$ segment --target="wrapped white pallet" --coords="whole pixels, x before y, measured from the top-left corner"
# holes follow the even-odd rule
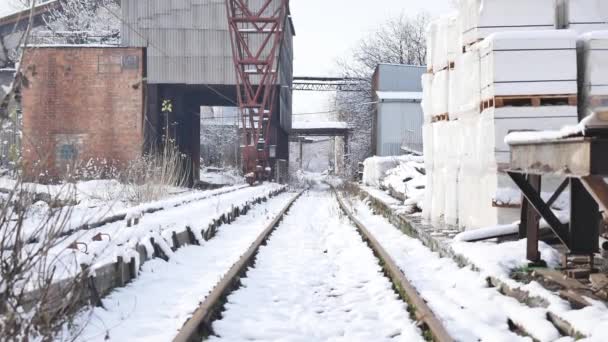
[[[432,124],[433,136],[433,173],[432,182],[433,186],[431,198],[432,198],[431,211],[431,222],[439,222],[443,217],[445,213],[445,170],[447,163],[447,159],[445,155],[446,149],[449,142],[444,138],[446,122],[436,122]]]
[[[425,59],[426,59],[427,70],[431,73],[433,72],[433,62],[435,51],[435,42],[437,34],[437,29],[438,21],[433,19],[428,25],[426,29],[427,51]]]
[[[483,39],[496,32],[527,30],[543,30],[554,29],[556,26],[556,0],[461,0],[459,6],[463,20],[462,24],[463,44],[468,45],[473,44]]]
[[[426,179],[425,196],[422,213],[424,220],[430,220],[431,216],[434,191],[433,190],[434,163],[433,128],[432,124],[425,123],[422,128],[423,136],[423,152],[425,164]]]
[[[456,67],[453,69],[449,70],[448,91],[448,110],[449,116],[451,120],[457,119],[461,106],[462,101],[464,98],[464,92],[462,88],[463,85],[462,78],[464,75],[462,74],[463,70],[460,68]],[[459,62],[461,56],[456,57],[455,64]]]
[[[587,124],[587,128],[604,128],[608,126],[608,31],[599,31],[595,32],[591,32],[581,36],[579,43],[579,76],[581,96],[580,110],[581,116],[586,116],[596,113],[595,119]]]
[[[432,61],[433,71],[436,73],[440,71],[448,68],[448,43],[450,24],[450,16],[442,16],[435,20],[435,35],[433,38],[432,57]]]
[[[480,44],[481,66],[482,100],[492,99],[497,96],[567,95],[577,94],[576,35],[572,30],[554,30],[552,31],[527,31],[496,33],[490,36]]]
[[[445,144],[446,148],[445,152],[446,164],[443,171],[443,177],[445,181],[445,209],[444,220],[447,225],[457,225],[458,221],[458,209],[459,203],[458,190],[458,178],[461,160],[461,143],[462,135],[460,121],[449,121],[444,123],[444,139],[447,143]]]
[[[449,110],[448,106],[449,102],[449,70],[444,70],[439,72],[435,73],[432,84],[432,105],[433,103],[432,114],[434,116],[448,114]]]
[[[460,22],[461,18],[458,13],[448,15],[447,19],[447,54],[448,66],[450,66],[462,52],[462,35],[460,31]]]
[[[566,22],[564,26],[581,34],[588,32],[608,29],[608,1],[604,0],[562,0],[564,1],[563,5],[565,9],[565,15]]]
[[[423,96],[421,105],[423,109],[423,115],[425,123],[430,123],[433,115],[433,97],[432,92],[434,75],[430,73],[426,73],[422,75],[421,80],[423,91]]]
[[[455,67],[450,74],[450,87],[449,91],[450,105],[450,118],[458,119],[463,116],[479,115],[480,108],[481,95],[480,64],[480,55],[478,50],[473,50],[460,55],[456,58]]]
[[[470,226],[476,213],[475,203],[472,199],[472,195],[478,184],[480,166],[479,166],[477,149],[478,143],[477,138],[479,135],[479,116],[467,116],[459,119],[459,128],[461,139],[458,145],[460,152],[460,169],[458,175],[458,219],[460,227],[465,227]]]

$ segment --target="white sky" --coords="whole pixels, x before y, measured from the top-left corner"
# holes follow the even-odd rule
[[[448,12],[450,8],[450,0],[291,0],[290,5],[296,31],[296,36],[294,41],[295,61],[295,76],[326,76],[334,72],[336,59],[347,54],[356,44],[359,40],[372,32],[389,19],[402,14],[414,16],[421,12],[427,12],[433,16]]]
[[[291,0],[290,4],[296,32],[294,40],[294,76],[336,76],[336,60],[349,54],[358,41],[374,31],[389,19],[402,13],[408,16],[414,16],[422,12],[427,12],[433,17],[450,11],[450,0]],[[294,92],[294,113],[324,112],[335,108],[332,104],[333,93],[303,92]],[[326,115],[315,116],[304,115],[295,117],[295,120],[315,120],[332,119]]]

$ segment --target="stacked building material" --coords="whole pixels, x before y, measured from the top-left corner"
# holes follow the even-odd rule
[[[573,30],[580,34],[593,31],[608,29],[608,1],[604,0],[558,0],[558,21],[560,21],[558,26]]]
[[[462,0],[458,2],[461,21],[462,40],[465,46],[469,46],[482,40],[493,33],[497,32],[527,30],[545,30],[555,28],[556,24],[555,5],[555,0]]]
[[[579,77],[577,70],[577,32],[572,30],[557,30],[556,25],[560,23],[558,5],[569,5],[565,0],[460,0],[459,13],[439,18],[428,27],[429,60],[432,65],[423,77],[425,122],[424,131],[427,176],[427,197],[423,214],[426,218],[469,229],[508,223],[519,220],[519,201],[513,201],[517,188],[504,172],[510,159],[509,147],[504,142],[505,135],[513,131],[558,129],[578,122],[579,88],[582,94],[598,95],[595,99],[580,104],[586,108],[608,104],[608,96],[608,67],[599,65],[608,63],[608,36],[591,32],[583,44],[586,48],[584,67],[586,74]],[[554,181],[550,180],[542,186],[548,191],[557,186]],[[582,11],[573,11],[576,18],[588,12],[589,8]],[[455,38],[454,27],[461,27]],[[461,45],[460,49],[453,48],[455,42]],[[573,21],[561,26],[574,25]],[[583,76],[586,81],[579,84]]]
[[[580,115],[586,117],[595,113],[595,118],[587,124],[588,129],[603,128],[608,127],[608,31],[597,31],[584,34],[579,41],[579,87],[581,98],[579,109]]]

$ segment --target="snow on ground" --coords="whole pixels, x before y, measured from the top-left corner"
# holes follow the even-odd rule
[[[405,303],[398,298],[388,279],[383,276],[378,261],[351,224],[341,213],[336,201],[328,191],[310,191],[295,203],[289,214],[271,237],[267,245],[261,248],[254,267],[247,272],[247,277],[241,280],[244,286],[228,297],[228,301],[222,320],[213,323],[214,332],[220,337],[211,337],[212,341],[422,341],[421,333],[409,318]]]
[[[423,157],[410,155],[395,157],[374,157],[366,159],[364,163],[364,168],[363,183],[368,186],[375,187],[383,190],[387,190],[391,195],[402,201],[405,206],[405,212],[412,213],[418,210],[422,210],[425,198],[426,180],[425,169]]]
[[[202,169],[200,173],[200,181],[207,184],[214,185],[232,185],[243,184],[245,181],[244,177],[239,174],[236,170],[215,168],[211,167],[207,167]]]
[[[103,301],[105,308],[95,308],[92,313],[84,312],[77,321],[84,326],[83,334],[77,339],[89,341],[170,341],[202,301],[286,204],[296,194],[292,193],[284,193],[261,205],[255,206],[247,215],[239,217],[235,222],[221,227],[216,237],[200,246],[188,246],[180,249],[173,254],[168,262],[158,259],[152,260],[143,265],[138,278],[126,287],[115,291]],[[205,211],[189,210],[189,219],[193,221],[199,220],[204,222],[207,216]],[[177,221],[180,213],[173,213],[166,221]],[[241,198],[246,196],[239,191]]]
[[[72,199],[77,204],[65,206],[61,209],[51,209],[47,203],[40,201],[34,204],[26,215],[23,229],[24,239],[28,239],[41,233],[39,228],[49,219],[49,215],[60,216],[66,220],[64,230],[68,231],[73,230],[88,224],[95,223],[112,216],[125,215],[129,218],[142,216],[146,211],[171,208],[187,203],[204,199],[228,192],[235,191],[248,186],[243,184],[209,191],[194,191],[190,189],[175,187],[168,188],[168,193],[166,198],[137,205],[131,204],[128,198],[128,193],[135,190],[115,180],[93,180],[74,184],[56,185],[46,185],[27,183],[20,187],[25,191],[47,194],[53,198],[65,200]],[[14,189],[15,185],[14,181],[6,178],[0,178],[0,188],[9,189]]]
[[[257,197],[264,196],[271,192],[279,189],[283,186],[272,183],[268,183],[257,187],[247,187],[240,190],[198,200],[176,207],[168,207],[169,209],[145,215],[141,219],[138,225],[126,228],[124,221],[112,223],[93,229],[77,232],[63,241],[49,252],[51,262],[58,267],[55,280],[66,278],[75,274],[74,265],[89,264],[93,265],[92,270],[114,261],[120,255],[126,260],[139,256],[134,250],[138,244],[145,245],[152,254],[150,238],[154,238],[156,242],[161,244],[166,254],[172,255],[169,245],[172,240],[171,236],[173,232],[180,233],[191,227],[199,242],[203,240],[200,234],[201,229],[205,229],[221,214],[231,211],[233,207],[242,206]],[[73,241],[85,242],[87,246],[86,250],[74,250],[67,248]],[[94,241],[93,237],[99,233],[104,234],[101,241]],[[39,248],[35,244],[31,244],[29,248]]]
[[[444,323],[447,330],[458,341],[505,341],[532,340],[517,335],[509,330],[508,319],[522,327],[536,339],[540,341],[552,341],[560,337],[559,333],[546,318],[547,309],[539,308],[530,308],[509,297],[503,296],[495,288],[489,288],[484,275],[467,268],[460,268],[451,258],[442,258],[423,245],[419,240],[406,236],[382,217],[374,215],[365,203],[357,201],[354,207],[357,216],[385,248],[436,314]]]
[[[579,310],[573,310],[568,302],[562,299],[556,294],[547,290],[535,281],[528,284],[520,283],[510,277],[511,271],[528,264],[526,257],[526,240],[497,244],[489,243],[477,243],[455,242],[451,245],[455,252],[465,257],[478,268],[483,276],[494,276],[513,289],[519,289],[537,297],[542,298],[549,303],[547,310],[561,317],[574,326],[577,331],[589,337],[588,341],[608,341],[608,308],[604,303],[588,300],[592,305]],[[557,267],[560,263],[560,254],[552,247],[540,241],[539,248],[542,257],[547,263],[549,267]]]

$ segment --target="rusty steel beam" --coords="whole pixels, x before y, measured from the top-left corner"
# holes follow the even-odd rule
[[[359,92],[363,91],[360,79],[346,78],[320,77],[294,77],[294,81],[292,87],[293,91],[328,91],[334,92],[338,91],[343,92]]]
[[[269,153],[271,122],[274,114],[278,75],[280,47],[284,40],[284,29],[288,16],[288,0],[263,0],[260,7],[256,7],[248,1],[242,0],[225,0],[229,30],[230,32],[233,61],[236,73],[237,98],[243,129],[242,163],[246,174],[255,174],[255,179],[261,176],[269,165]]]
[[[563,245],[568,246],[568,238],[567,225],[564,225],[556,216],[546,202],[544,202],[539,192],[529,183],[524,174],[512,172],[508,172],[508,174],[514,182],[520,189],[527,200],[534,208],[539,215],[544,219]]]

